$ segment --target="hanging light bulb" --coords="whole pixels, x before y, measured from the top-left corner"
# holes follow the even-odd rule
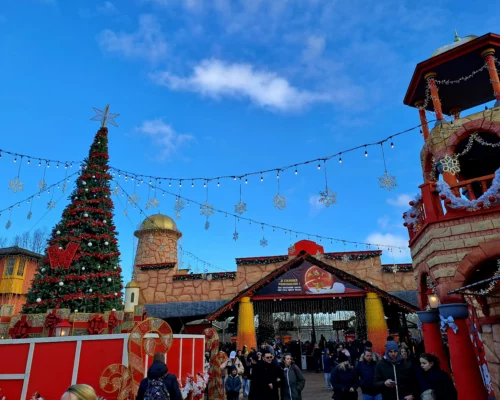
[[[28,159],[27,164],[30,165],[30,159]],[[1,159],[1,155],[0,153],[0,157]]]
[[[280,174],[278,170],[277,175],[277,179],[281,178],[280,177]]]
[[[342,161],[342,158],[339,154],[339,162],[341,165]]]
[[[2,153],[0,151],[0,160],[2,157]]]
[[[192,185],[190,186],[194,187],[194,181],[192,181]]]
[[[59,163],[57,163],[56,168],[59,168]]]
[[[365,147],[365,157],[368,157],[368,153],[366,149],[366,145]]]
[[[236,176],[235,177],[234,175],[233,180],[236,181]]]
[[[261,175],[260,181],[263,182],[264,180],[263,176]]]
[[[220,187],[220,181],[218,181],[217,186]]]
[[[50,168],[50,165],[48,161],[47,164],[47,168]]]
[[[248,184],[248,179],[246,177],[245,182],[245,184]]]
[[[299,174],[298,173],[298,169],[296,167],[295,171],[295,175]]]
[[[317,169],[320,170],[321,169],[321,165],[318,163]]]
[[[15,157],[13,161],[15,164],[17,161],[17,157]]]
[[[390,144],[391,148],[394,148],[394,144],[392,140],[392,136],[390,139],[391,139],[391,143]]]
[[[183,180],[179,181],[179,187],[182,187],[182,181]]]
[[[41,162],[39,160],[38,165],[39,168],[41,166]]]

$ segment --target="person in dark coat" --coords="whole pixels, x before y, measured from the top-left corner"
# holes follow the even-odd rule
[[[285,353],[283,357],[283,381],[281,387],[281,400],[302,400],[302,392],[305,386],[305,380],[304,376],[301,371],[293,362],[292,357],[290,353]]]
[[[242,385],[241,379],[238,374],[237,368],[234,366],[230,367],[230,372],[228,376],[225,381],[225,389],[227,400],[239,400],[239,393],[241,389]]]
[[[153,359],[153,363],[149,369],[146,378],[141,381],[136,398],[136,400],[144,400],[144,396],[148,387],[148,385],[152,379],[162,379],[165,387],[169,394],[171,400],[182,400],[182,396],[179,387],[177,377],[173,374],[168,373],[168,369],[165,362],[165,354],[161,353],[156,353]]]
[[[262,361],[252,365],[251,372],[251,381],[249,399],[252,400],[279,400],[279,388],[283,379],[283,372],[279,366],[273,362],[274,355],[268,350],[264,350]]]
[[[375,369],[377,363],[375,362],[373,352],[369,350],[365,350],[363,356],[362,361],[360,361],[355,368],[359,386],[363,394],[363,400],[382,400],[381,389],[377,388],[374,383]]]
[[[374,382],[376,387],[382,391],[382,400],[418,400],[418,387],[414,373],[411,364],[403,359],[399,352],[398,344],[394,341],[388,341],[385,346],[386,352],[384,358],[376,364]]]
[[[357,391],[358,384],[357,383],[357,377],[354,368],[350,364],[348,357],[344,353],[340,353],[337,357],[338,365],[332,370],[331,377],[331,382],[334,391],[333,400],[356,400],[358,396]]]
[[[417,376],[422,394],[426,392],[428,393],[429,398],[431,398],[431,391],[435,400],[457,400],[458,397],[456,389],[450,376],[440,368],[440,360],[433,354],[424,353],[420,355],[420,364],[421,368],[417,370]]]
[[[328,348],[324,348],[323,361],[323,366],[325,381],[326,388],[331,391],[333,389],[331,385],[331,381],[332,361]]]

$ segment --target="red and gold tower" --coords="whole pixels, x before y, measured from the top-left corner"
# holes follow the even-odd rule
[[[424,142],[421,154],[423,180],[419,195],[410,204],[411,208],[403,215],[409,232],[412,259],[419,292],[420,318],[423,325],[426,349],[435,353],[441,358],[445,371],[448,366],[439,329],[446,331],[450,351],[451,365],[460,399],[485,399],[500,391],[500,285],[495,285],[500,274],[500,170],[500,83],[498,73],[499,63],[496,57],[500,54],[500,36],[490,33],[480,37],[468,36],[462,39],[457,34],[454,42],[437,50],[431,57],[417,65],[404,100],[405,104],[418,109]],[[428,123],[427,116],[434,112],[433,121]]]

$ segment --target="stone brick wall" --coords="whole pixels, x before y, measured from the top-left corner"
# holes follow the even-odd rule
[[[500,394],[500,324],[496,324],[492,325],[488,324],[483,324],[482,327],[482,335],[481,335],[484,346],[486,359],[488,363],[488,369],[490,373],[495,394]]]

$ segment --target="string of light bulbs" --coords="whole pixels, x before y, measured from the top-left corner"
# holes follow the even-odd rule
[[[406,248],[390,245],[355,241],[330,237],[296,230],[279,226],[245,217],[224,210],[218,209],[212,206],[210,210],[214,213],[222,214],[226,216],[232,216],[239,222],[244,221],[257,226],[270,228],[274,231],[278,230],[290,235],[295,234],[297,239],[299,235],[310,239],[313,238],[321,242],[324,240],[333,243],[343,244],[344,246],[347,244],[366,246],[368,249],[372,247],[392,249],[398,249],[400,252]],[[184,203],[199,205],[201,210],[203,206],[206,207],[206,203],[202,203],[188,198],[179,194],[172,193],[164,189],[151,184],[151,188],[156,190],[162,192],[163,196],[166,194],[175,198],[177,203],[182,202],[184,209]],[[119,195],[121,191],[123,196],[132,197],[128,193],[118,181],[114,180],[115,184],[117,185],[112,192],[115,195]],[[147,218],[147,214],[138,206],[134,199],[134,208],[139,209],[142,214]],[[176,212],[179,214],[180,210]],[[120,190],[116,190],[118,187]]]
[[[28,160],[27,161],[28,166],[33,162],[38,164],[39,168],[43,163],[49,167],[51,163],[57,167],[58,169],[60,165],[71,168],[73,167],[73,164],[77,165],[82,164],[82,161],[75,161],[61,160],[51,159],[34,156],[24,154],[10,151],[4,149],[0,149],[0,160],[2,159],[4,154],[8,154],[14,158],[13,162],[17,162],[18,160],[22,161],[24,159]]]

